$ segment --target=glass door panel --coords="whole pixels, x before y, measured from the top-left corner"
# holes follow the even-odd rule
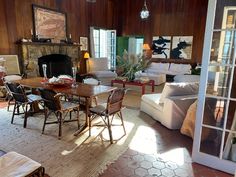
[[[212,46],[211,49],[211,55],[210,59],[211,63],[217,63],[228,64],[232,64],[232,52],[231,52],[234,41],[236,37],[234,31],[221,31],[217,30],[213,32]]]
[[[215,128],[223,128],[224,119],[225,115],[226,103],[227,100],[220,99],[208,97],[206,97],[205,101],[204,112],[203,121],[203,125]]]
[[[234,122],[236,118],[235,115],[236,105],[236,101],[232,101],[232,99],[229,103],[228,116],[226,125],[226,129],[229,131],[236,131],[236,124],[234,124]]]
[[[222,136],[222,131],[220,130],[215,129],[206,127],[203,127],[202,130],[201,138],[200,149],[201,152],[205,153],[210,155],[219,157],[220,153],[220,148]]]
[[[207,94],[222,97],[226,97],[230,94],[228,90],[229,90],[230,79],[232,72],[231,74],[232,68],[229,66],[211,65],[209,65],[208,68],[208,72],[207,89]]]

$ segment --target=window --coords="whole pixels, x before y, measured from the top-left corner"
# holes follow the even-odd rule
[[[109,62],[109,69],[115,69],[116,65],[116,30],[109,30],[98,28],[91,27],[90,30],[90,35],[91,51],[91,55],[94,59],[95,58],[107,57]]]

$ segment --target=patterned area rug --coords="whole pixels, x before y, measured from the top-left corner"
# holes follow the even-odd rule
[[[63,125],[63,132],[61,141],[57,139],[58,130],[58,126],[54,124],[46,126],[45,133],[43,136],[41,133],[43,122],[43,114],[35,114],[34,117],[29,117],[28,120],[27,128],[23,128],[23,119],[19,116],[15,118],[14,124],[10,124],[10,121],[12,112],[7,112],[6,109],[0,109],[0,143],[1,141],[0,148],[1,149],[7,152],[11,151],[15,151],[27,156],[40,163],[45,167],[46,173],[52,177],[83,177],[95,177],[102,173],[107,167],[107,165],[115,161],[121,154],[127,150],[137,130],[141,126],[149,126],[153,125],[155,121],[150,118],[149,117],[139,113],[139,110],[127,108],[123,110],[123,116],[125,120],[125,125],[127,133],[125,137],[122,127],[117,126],[113,130],[113,135],[114,139],[119,139],[116,143],[112,145],[104,139],[109,139],[106,129],[104,132],[101,128],[94,127],[92,130],[92,136],[88,138],[88,131],[85,130],[82,135],[76,137],[72,135],[77,129],[76,122],[68,123]],[[142,136],[142,138],[147,139],[149,138],[147,133],[147,136]]]

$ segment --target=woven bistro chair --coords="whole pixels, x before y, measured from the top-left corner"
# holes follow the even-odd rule
[[[12,82],[5,82],[5,84],[11,95],[14,99],[15,100],[12,117],[11,123],[13,124],[14,118],[15,115],[24,114],[24,122],[23,127],[26,128],[27,124],[27,119],[30,112],[31,114],[34,112],[34,108],[33,104],[38,103],[40,103],[42,100],[41,96],[33,94],[30,94],[26,95],[24,88],[20,84]],[[19,111],[19,108],[22,107],[23,113]]]
[[[56,93],[55,91],[47,89],[39,89],[40,92],[44,102],[45,117],[43,126],[42,133],[44,133],[45,128],[46,124],[53,124],[57,123],[59,126],[58,138],[60,139],[62,135],[62,124],[65,122],[70,122],[77,121],[78,125],[78,129],[80,127],[79,116],[79,108],[80,108],[79,104],[76,104],[69,101],[62,101],[62,99],[60,99],[66,95],[60,93]],[[51,114],[49,113],[54,113],[56,116],[57,120],[55,121],[47,121],[48,117]],[[77,117],[76,119],[72,119],[72,112],[77,112]],[[69,120],[66,120],[66,119],[68,112],[69,114]]]
[[[103,121],[104,124],[94,124],[94,126],[104,126],[109,129],[108,130],[110,139],[110,143],[113,144],[112,129],[111,127],[116,125],[114,124],[112,124],[113,119],[115,115],[118,115],[121,121],[121,124],[118,126],[123,126],[124,134],[126,134],[126,130],[125,130],[123,118],[121,110],[122,110],[122,102],[124,97],[125,91],[125,90],[120,88],[111,92],[111,93],[108,97],[107,103],[98,105],[92,108],[90,108],[89,125],[89,136],[91,136],[91,133],[92,121],[98,117],[100,117]]]

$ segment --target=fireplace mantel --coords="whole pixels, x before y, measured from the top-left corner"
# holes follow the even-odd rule
[[[32,77],[39,76],[38,59],[38,58],[46,55],[55,54],[62,54],[67,55],[72,58],[72,62],[74,66],[78,66],[79,62],[80,50],[80,45],[69,44],[59,43],[50,43],[30,42],[21,42],[19,45],[20,62],[22,67],[22,72],[28,77]]]

